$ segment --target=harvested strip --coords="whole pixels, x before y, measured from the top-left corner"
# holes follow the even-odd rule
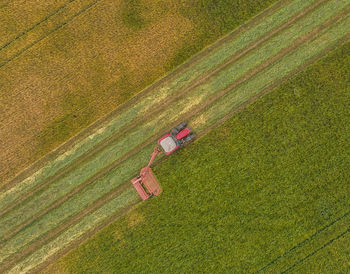
[[[0,214],[4,214],[12,209],[17,205],[22,205],[25,200],[32,196],[35,192],[53,182],[58,180],[58,178],[77,167],[85,161],[92,158],[96,153],[104,148],[117,138],[139,125],[144,123],[150,119],[151,115],[156,115],[161,113],[166,105],[170,105],[175,100],[182,97],[192,89],[193,89],[203,82],[208,80],[217,74],[221,70],[225,69],[227,66],[241,58],[266,41],[292,24],[296,21],[302,18],[317,7],[320,4],[326,1],[317,1],[304,10],[298,13],[280,26],[264,35],[256,42],[251,43],[248,47],[239,51],[216,68],[212,69],[206,74],[199,77],[180,90],[172,97],[166,97],[166,99],[162,101],[160,105],[152,110],[146,115],[139,119],[134,119],[131,123],[120,129],[121,132],[118,132],[97,145],[79,158],[71,165],[61,170],[53,176],[49,178],[46,182],[36,187],[31,191],[17,199],[0,211]]]
[[[268,33],[267,37],[275,35],[277,33],[282,30],[297,19],[303,18],[302,17],[302,16],[307,14],[307,12],[308,12],[315,8],[321,2],[317,2],[317,3],[312,5],[303,12],[298,14],[292,18],[291,18],[290,22],[287,22],[280,27],[277,31],[273,31],[269,33]],[[236,59],[242,56],[242,52],[240,53],[233,57],[235,58],[230,59],[231,62],[236,61]],[[255,42],[254,45],[243,52],[243,53],[247,53],[248,52],[257,44]],[[261,43],[265,41],[266,41],[267,38],[264,38],[263,36]],[[227,63],[225,63],[223,67],[223,68],[229,64]],[[18,204],[23,201],[16,201],[17,203]],[[83,171],[79,173],[85,173],[83,174],[87,173]],[[102,164],[103,160],[102,160],[98,162],[101,162]],[[189,88],[194,88],[194,86],[193,86]],[[217,72],[217,69],[214,71]],[[53,178],[57,179],[56,177]],[[186,93],[188,91],[187,89]],[[179,95],[182,96],[182,94]]]
[[[22,261],[9,271],[9,273],[16,273],[19,271],[29,271],[36,273],[45,265],[57,258],[66,253],[79,243],[83,242],[86,238],[91,236],[114,220],[124,215],[140,201],[137,197],[133,196],[135,193],[133,189],[129,189],[126,191],[133,191],[130,194],[131,198],[136,198],[130,201],[119,211],[120,204],[117,200],[119,197],[107,203],[101,208],[92,214],[85,217],[81,222],[67,230],[53,241],[44,246],[39,250],[32,254],[23,261]],[[64,248],[57,251],[57,247],[64,242]],[[95,225],[97,218],[102,221]],[[125,193],[121,194],[125,196]]]
[[[18,231],[17,229],[16,231]]]
[[[149,158],[149,151],[153,149],[150,147],[140,152],[143,154],[131,158],[111,171],[106,173],[103,177],[99,178],[79,195],[77,195],[65,203],[50,211],[50,213],[43,216],[31,225],[26,227],[4,245],[0,248],[0,262],[10,255],[16,252],[27,245],[36,240],[41,238],[44,234],[49,233],[50,229],[54,229],[58,226],[67,221],[75,215],[79,216],[80,212],[94,206],[95,203],[103,196],[123,185],[123,183],[130,180],[132,175],[138,172],[139,170]],[[125,187],[131,186],[129,182]]]
[[[14,265],[17,261],[23,257],[27,256],[33,252],[44,244],[72,226],[76,224],[79,220],[100,208],[106,203],[104,202],[111,200],[116,197],[120,195],[125,190],[128,188],[131,189],[129,182],[126,184],[124,184],[113,191],[109,193],[97,201],[93,206],[86,209],[73,218],[70,219],[46,235],[42,237],[37,241],[26,247],[20,252],[11,257],[11,259],[6,261],[5,263],[1,265],[0,270],[2,272],[6,271],[10,267]]]
[[[89,231],[82,237],[78,239],[62,250],[59,251],[53,255],[47,260],[43,263],[37,267],[32,270],[35,272],[40,271],[52,262],[56,261],[57,259],[65,254],[72,249],[76,247],[85,240],[90,237],[105,226],[112,222],[120,216],[115,217],[107,220],[105,225],[96,228],[92,233]],[[303,69],[309,64],[328,52],[335,47],[334,46],[328,48],[317,56],[315,56],[306,63],[299,67],[291,73],[285,77],[284,81],[287,79],[299,70]],[[239,110],[236,110],[232,113],[230,113],[220,121],[216,122],[215,126],[227,119],[233,117],[231,116]],[[274,85],[269,87],[270,88],[264,90],[260,95],[264,94],[270,90],[278,85],[280,83],[274,83]],[[30,259],[29,257],[28,260],[22,261],[19,266],[28,266],[28,262]],[[39,258],[43,253],[39,253],[35,258]],[[198,135],[202,136],[206,132],[202,132]],[[13,270],[18,272],[18,268],[14,268]],[[255,96],[255,99],[257,99],[261,96]],[[242,106],[239,107],[242,109]]]
[[[186,69],[199,61],[204,56],[210,53],[215,49],[226,42],[240,37],[239,35],[242,31],[247,29],[249,30],[261,20],[268,16],[272,15],[271,19],[269,19],[269,24],[264,24],[264,26],[259,25],[259,30],[263,35],[262,29],[267,29],[274,24],[279,22],[280,18],[275,18],[274,12],[280,8],[283,7],[284,12],[282,15],[279,10],[278,13],[280,17],[284,14],[291,14],[299,9],[304,6],[304,1],[294,1],[290,6],[284,7],[282,5],[288,4],[291,0],[283,0],[266,10],[264,12],[257,16],[242,27],[231,33],[222,39],[218,42],[203,51],[192,59],[190,62],[186,63],[177,69],[172,73],[146,90],[135,97],[130,101],[111,113],[105,120],[111,119],[115,114],[120,112],[121,110],[126,109],[132,105],[136,100],[144,97],[153,90],[153,88],[162,86],[161,84],[165,83],[179,75],[181,71]],[[24,179],[24,177],[18,176],[13,180],[6,185],[2,187],[2,192],[9,188],[13,185]],[[249,35],[250,37],[254,36],[258,37],[260,34],[258,32],[253,35]],[[63,151],[68,146],[63,146],[59,150]],[[115,122],[117,127],[119,122],[120,124],[125,120]],[[38,174],[36,180],[39,180],[41,174]],[[99,127],[95,125],[106,121],[100,121],[93,126]],[[84,131],[83,136],[87,135],[87,131]],[[18,193],[18,189],[12,192]],[[236,46],[240,46],[238,43]],[[90,129],[93,127],[89,127]],[[28,184],[29,182],[25,183]]]
[[[312,45],[311,44],[311,46],[312,46]]]
[[[349,16],[339,22],[339,24],[323,33],[328,34],[329,38],[324,40],[323,36],[311,42],[316,45],[312,48],[308,44],[304,44],[294,55],[287,56],[285,60],[281,60],[278,64],[270,69],[268,75],[265,73],[258,75],[253,79],[240,87],[236,90],[225,97],[222,97],[213,107],[202,114],[205,118],[207,122],[212,123],[225,112],[229,111],[238,106],[256,94],[262,88],[266,85],[279,79],[281,74],[288,74],[290,69],[285,63],[293,63],[296,65],[301,65],[311,57],[320,52],[326,47],[330,46],[334,43],[338,43],[337,37],[347,34],[347,27],[349,24]],[[343,12],[336,16],[335,20],[339,19],[349,11],[349,6]],[[206,125],[199,125],[199,129],[204,129]],[[201,115],[199,115],[193,120],[199,119]],[[310,53],[310,48],[312,49]]]
[[[249,77],[251,77],[255,74],[260,70],[265,68],[270,65],[289,51],[308,39],[309,39],[317,33],[318,32],[314,31],[302,37],[291,46],[287,49],[283,50],[268,62],[263,63],[263,64],[249,73],[248,72],[248,76],[241,78],[243,80],[237,82],[230,86],[226,89],[220,92],[220,96],[219,97],[216,93],[210,100],[212,102],[214,101],[222,95],[230,90],[234,87],[233,85],[239,85]],[[339,15],[333,18],[326,23],[329,24],[336,19]],[[197,112],[204,108],[202,107],[194,111]],[[193,115],[194,114],[190,112],[188,113],[189,117]],[[316,28],[320,30],[320,27]],[[205,104],[204,107],[206,106]]]

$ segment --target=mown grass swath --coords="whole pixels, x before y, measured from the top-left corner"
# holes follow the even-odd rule
[[[114,163],[116,156],[121,155],[121,156],[130,149],[130,145],[133,144],[133,138],[137,143],[134,144],[136,145],[140,144],[140,140],[144,140],[150,137],[158,130],[165,125],[163,117],[167,116],[176,118],[176,113],[179,113],[182,109],[186,109],[188,102],[191,102],[191,107],[199,105],[200,101],[198,101],[200,94],[203,94],[203,88],[199,88],[187,98],[181,101],[183,103],[178,103],[177,108],[166,110],[162,114],[147,125],[147,127],[143,127],[124,140],[107,148],[110,149],[103,153],[100,157],[92,159],[93,166],[82,166],[81,170],[78,168],[73,175],[74,177],[67,177],[63,183],[66,187],[65,188],[54,185],[51,186],[52,191],[48,190],[42,194],[40,193],[36,199],[18,209],[16,213],[10,214],[4,219],[3,223],[7,225],[3,228],[10,232],[15,227],[12,225],[19,225],[23,220],[20,216],[26,215],[29,218],[37,212],[47,206],[45,196],[50,195],[51,198],[56,197],[58,198],[66,193],[81,181],[86,180],[90,174],[90,176],[109,164],[113,161]],[[219,84],[212,83],[209,85],[216,86],[219,90],[224,88],[224,86],[219,86],[223,83],[219,77],[214,80]],[[206,96],[210,95],[216,91],[214,88],[209,91]],[[225,76],[235,74],[231,72],[231,74],[226,74],[220,73]],[[273,55],[274,51],[270,49],[270,54]],[[233,87],[229,86],[226,93]],[[238,79],[240,79],[240,75],[236,73]],[[170,121],[173,119],[169,119],[165,121],[166,123]],[[55,218],[57,222],[59,222],[59,218]],[[74,212],[69,211],[70,215]],[[313,27],[311,23],[309,27]],[[196,104],[192,104],[197,100]],[[121,149],[126,149],[125,152]],[[107,162],[109,158],[112,159]],[[101,196],[104,193],[100,193]],[[257,53],[259,56],[259,51]],[[126,141],[128,145],[125,144]]]
[[[181,73],[176,75],[175,79],[167,83],[165,87],[163,85],[159,87],[143,100],[115,117],[112,121],[98,129],[90,136],[82,141],[69,151],[63,154],[63,157],[59,157],[50,163],[50,162],[41,170],[35,174],[35,179],[29,178],[18,184],[15,191],[6,196],[6,200],[14,200],[13,195],[18,195],[27,190],[27,188],[37,184],[58,172],[58,170],[63,168],[84,154],[97,144],[114,134],[118,133],[118,131],[132,121],[140,119],[156,105],[160,103],[159,98],[164,98],[175,93],[181,88],[189,84],[191,80],[195,81],[197,77],[218,65],[238,50],[244,49],[250,41],[249,37],[254,37],[257,39],[263,35],[268,31],[276,27],[282,22],[292,15],[308,5],[311,1],[295,1],[288,5],[283,7],[274,14],[272,14],[270,20],[259,22],[258,26],[248,30],[244,35],[237,38],[233,35],[224,43],[225,47],[222,46],[205,59],[201,59],[198,64],[193,64],[186,69]],[[231,42],[233,36],[235,39]]]
[[[69,191],[73,186],[78,184],[83,180],[87,178],[97,170],[104,166],[106,166],[106,162],[109,161],[114,160],[116,156],[124,154],[123,149],[126,150],[130,149],[130,137],[126,137],[128,138],[123,141],[119,139],[123,138],[117,130],[114,138],[119,138],[114,141],[115,145],[106,143],[110,146],[106,148],[105,147],[104,152],[97,154],[93,155],[95,158],[90,157],[90,164],[81,165],[80,169],[85,169],[81,170],[75,165],[71,166],[77,169],[67,178],[65,178],[63,183],[66,185],[65,189],[59,188],[63,191]],[[192,91],[202,93],[203,88],[212,90],[208,94],[215,92],[219,89],[223,88],[227,83],[229,81],[235,80],[248,71],[253,66],[271,56],[284,46],[281,42],[279,47],[275,46],[273,40],[265,46],[260,50],[244,59],[243,58],[243,63],[239,63],[234,65],[234,70],[227,71],[229,68],[219,71],[222,78],[215,79],[208,84],[200,86]],[[142,101],[140,106],[136,105],[134,110],[125,112],[119,117],[112,122],[118,124],[123,124],[123,121],[130,121],[131,117],[135,120],[139,115],[146,115],[147,111],[150,107],[144,107],[146,109],[138,112],[141,113],[134,118],[133,116],[139,108],[140,111],[144,105],[145,106],[147,101],[152,101],[147,98],[146,102]],[[297,34],[294,33],[301,34],[305,33],[317,24],[317,20],[313,21],[319,14],[324,12],[322,9],[317,12],[312,17],[308,19],[310,22],[309,26],[305,28],[300,32],[296,32],[293,28],[287,31],[287,36],[283,39],[284,38],[279,36],[275,38],[285,41],[289,40]],[[173,112],[168,115],[170,117],[177,117],[173,113],[179,112],[183,108],[184,104],[188,106],[188,102],[191,102],[192,99],[186,98],[181,105],[178,106],[177,109],[171,109],[167,112]],[[152,123],[155,124],[158,122],[154,119],[162,119],[162,115],[164,116],[166,113],[164,109],[165,105],[161,100],[159,104],[164,108],[157,113],[158,117],[148,117],[148,121],[149,120],[153,119]],[[5,199],[8,200],[13,199],[21,193],[20,191],[11,191],[10,195],[6,195]],[[138,133],[135,137],[137,141],[141,141],[147,137],[144,127],[140,130],[142,137],[141,139]],[[161,124],[159,122],[157,126],[151,124],[147,125],[147,129],[153,129],[153,132],[159,128]],[[41,173],[38,179],[31,181],[36,184],[40,183],[40,177],[44,177]],[[141,120],[138,125],[134,125],[134,128],[140,127],[141,123],[146,123],[140,116]],[[301,21],[296,27],[305,25],[305,21]],[[325,6],[323,10],[329,10],[329,7]],[[197,94],[192,94],[191,97],[198,97]],[[232,75],[234,76],[227,79],[227,75]],[[128,146],[124,145],[125,141],[127,141],[129,145]],[[67,187],[66,181],[68,180],[70,183]],[[32,201],[33,204],[40,205],[36,202]],[[210,88],[210,86],[215,86],[215,89]],[[156,93],[152,94],[151,98],[155,96]],[[97,156],[101,160],[96,161]],[[51,173],[52,173],[52,170],[46,169]],[[196,67],[191,69],[196,71]],[[28,187],[27,182],[24,186]],[[288,7],[282,10],[286,11]],[[245,35],[249,36],[250,32]],[[171,90],[168,86],[167,90]],[[60,164],[64,161],[60,160]],[[276,18],[277,17],[281,14],[277,14]],[[203,97],[202,101],[203,100],[207,97]],[[94,167],[92,169],[91,163]],[[55,195],[59,194],[58,191]],[[265,52],[261,53],[261,50]],[[101,134],[97,136],[101,137]],[[55,180],[59,179],[55,177]],[[96,166],[98,163],[99,167]],[[40,198],[39,200],[44,201]],[[166,96],[165,94],[161,96]],[[107,137],[109,133],[107,132]],[[80,148],[78,154],[81,150]],[[125,130],[124,135],[125,137]]]
[[[347,76],[350,72],[350,43],[347,43],[249,107],[221,126],[156,167],[155,171],[164,189],[163,197],[143,204],[132,213],[143,217],[141,222],[133,228],[128,225],[130,215],[125,216],[64,258],[56,267],[62,270],[78,273],[86,271],[134,270],[161,271],[256,271],[288,250],[293,250],[287,255],[297,263],[303,258],[307,259],[296,266],[296,270],[324,271],[337,272],[346,270],[345,256],[341,264],[328,264],[329,260],[323,250],[327,248],[340,254],[348,236],[342,234],[350,225],[348,218],[343,218],[349,210],[349,189],[343,186],[349,176],[349,148],[349,89]],[[272,271],[279,261],[278,273],[293,265],[289,259],[285,261],[281,258],[265,270]],[[153,264],[144,264],[145,258]],[[317,256],[323,263],[318,264]]]
[[[82,233],[86,233],[93,227],[98,227],[102,219],[106,220],[114,215],[114,211],[99,213],[94,221],[88,225],[84,220],[89,219],[90,214],[95,214],[104,204],[118,199],[118,189],[128,181],[147,160],[153,145],[160,134],[184,119],[189,119],[191,127],[200,135],[206,129],[270,89],[285,78],[291,75],[326,51],[338,44],[346,36],[350,18],[346,15],[349,8],[346,1],[303,1],[305,6],[297,8],[299,0],[295,0],[283,8],[275,10],[276,14],[263,17],[260,23],[251,25],[246,32],[238,33],[233,40],[227,39],[220,46],[209,52],[208,56],[222,52],[222,62],[213,67],[203,59],[193,63],[194,67],[202,66],[204,73],[201,77],[204,81],[192,87],[191,92],[183,98],[173,97],[174,107],[169,109],[166,105],[146,118],[142,124],[132,123],[137,116],[136,111],[139,106],[146,105],[154,94],[150,93],[136,104],[137,108],[125,109],[105,128],[100,129],[82,145],[77,157],[73,156],[75,152],[69,153],[72,163],[87,151],[86,148],[94,149],[95,140],[106,144],[79,162],[67,174],[63,173],[51,180],[49,176],[60,170],[60,161],[64,161],[65,157],[53,162],[54,171],[50,173],[47,168],[41,175],[33,177],[9,190],[9,202],[17,198],[15,189],[28,196],[24,200],[8,210],[2,217],[3,226],[0,259],[3,263],[2,270],[9,269],[17,264],[23,267],[25,262],[34,262],[26,265],[27,269],[34,267],[51,256],[55,257],[55,251],[63,249],[78,239]],[[228,52],[226,56],[224,44],[231,47],[233,43],[239,44],[257,45],[239,57],[227,62],[235,52]],[[172,89],[178,79],[175,77],[155,91],[165,95],[162,99],[165,103]],[[53,242],[71,228],[80,227],[80,234],[74,233],[58,246],[52,246]],[[261,26],[272,18],[277,18],[279,23],[257,36],[251,36],[252,32],[262,30]],[[131,127],[116,127],[117,121],[123,116],[128,118]],[[190,86],[194,79],[184,77],[183,88],[187,82]],[[208,77],[208,71],[216,70],[214,77]],[[42,184],[42,188],[32,189],[28,187]],[[286,13],[289,7],[294,7],[293,13]],[[161,101],[152,106],[162,106]],[[116,136],[112,138],[102,136],[107,132],[107,136]],[[189,75],[192,68],[184,71]],[[286,17],[281,19],[283,11]],[[289,20],[294,24],[285,23]],[[25,215],[26,219],[20,219]],[[46,255],[42,255],[45,249]]]
[[[19,172],[55,148],[93,122],[102,117],[161,77],[191,56],[275,2],[277,0],[261,1],[244,1],[247,5],[232,5],[232,1],[226,0],[214,5],[221,10],[231,6],[229,13],[216,14],[212,8],[213,0],[205,1],[205,5],[201,8],[187,0],[180,3],[172,0],[151,2],[145,1],[106,1],[102,0],[60,1],[54,3],[36,4],[16,0],[0,10],[4,28],[1,45],[9,44],[0,51],[0,79],[8,79],[0,83],[7,94],[0,102],[12,116],[3,115],[4,131],[0,138],[10,144],[0,154],[5,159],[0,174],[1,183],[7,182]],[[29,102],[36,111],[42,100],[47,109],[36,118],[33,111],[26,109],[25,119],[19,119],[23,112],[20,102]],[[122,19],[124,15],[131,15],[131,19],[139,23],[139,28],[135,28]],[[98,58],[91,56],[91,51],[97,54]],[[49,93],[53,96],[48,99],[44,96]],[[28,134],[20,135],[22,129]],[[212,29],[209,36],[206,29]],[[11,126],[14,120],[17,127]],[[140,66],[137,71],[134,66]]]

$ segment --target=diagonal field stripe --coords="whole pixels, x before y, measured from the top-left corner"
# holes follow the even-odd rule
[[[92,149],[88,151],[71,164],[59,171],[29,192],[26,193],[15,200],[6,207],[0,210],[0,215],[5,214],[34,195],[35,193],[49,184],[56,181],[61,177],[65,175],[84,162],[90,159],[116,139],[126,134],[126,133],[150,120],[152,116],[160,114],[164,109],[164,105],[170,105],[180,98],[202,83],[214,77],[218,73],[253,50],[262,45],[270,38],[276,35],[297,21],[305,17],[319,5],[326,1],[316,1],[306,9],[301,11],[277,28],[270,31],[259,40],[252,43],[229,58],[222,64],[189,83],[189,85],[179,90],[175,95],[165,99],[159,106],[153,109],[146,115],[140,118],[136,117],[131,123],[122,128],[118,132],[97,145]]]
[[[314,35],[314,33],[310,33],[312,34],[307,34],[310,35]],[[265,65],[261,68],[258,69],[263,69],[263,68]],[[232,88],[232,86],[228,87],[231,88]],[[224,91],[227,92],[227,90]],[[301,41],[303,40],[302,38]],[[238,84],[240,84],[239,82]],[[219,95],[218,97],[220,97]],[[316,28],[316,30],[317,30],[317,29]],[[277,59],[278,59],[278,58],[277,57]],[[243,78],[243,80],[244,80],[244,79]],[[237,84],[237,83],[236,82],[236,84]],[[95,176],[95,178],[96,178],[96,177]],[[92,181],[91,180],[91,182],[92,182]]]
[[[258,71],[265,68],[269,65],[268,64],[274,61],[279,59],[295,48],[299,47],[297,46],[309,40],[315,35],[318,33],[314,31],[305,36],[304,36],[299,39],[291,46],[287,49],[282,50],[281,52],[272,58],[273,59],[268,61],[270,62],[266,62],[260,66],[256,70],[256,72],[260,72]],[[337,19],[338,15],[327,22],[327,24],[330,24]],[[249,75],[245,77],[242,78],[248,79],[250,79],[248,78],[255,74],[252,72],[247,74]],[[227,92],[230,90],[226,90],[225,88],[225,92]],[[198,110],[197,111],[201,110],[201,108]],[[222,91],[220,94],[223,93]],[[191,113],[187,114],[190,115]],[[211,98],[214,99],[216,98]]]
[[[79,16],[88,10],[102,0],[94,0],[93,2],[86,6],[77,13],[50,31],[46,34],[42,36],[37,40],[31,43],[22,49],[2,63],[0,63],[0,68],[4,67],[6,65],[10,62],[12,61],[23,53],[30,49],[37,44],[55,32],[71,22],[77,17]]]
[[[277,257],[267,264],[261,268],[256,271],[256,273],[260,273],[264,271],[281,259],[286,256],[305,245],[307,243],[311,241],[316,238],[319,234],[325,231],[339,222],[350,215],[350,211],[349,211],[344,214],[326,225],[318,230],[313,234],[309,237],[304,240],[291,248]]]
[[[23,228],[28,225],[32,222],[37,218],[45,214],[50,210],[55,207],[59,205],[59,203],[62,203],[74,195],[79,191],[80,191],[89,184],[90,184],[96,179],[90,180],[89,178],[89,180],[75,189],[66,196],[59,200],[55,202],[45,209],[37,214],[33,215],[35,216],[31,218],[27,221],[26,221],[21,225],[15,229],[11,229],[11,233],[4,236],[4,240],[5,240],[13,236],[14,235]],[[96,178],[94,175],[93,178]]]
[[[76,0],[69,0],[61,6],[35,24],[29,28],[22,32],[12,39],[8,41],[1,46],[0,47],[0,51],[7,47],[15,41],[17,40],[28,33],[29,32],[33,30],[40,25],[51,18],[51,17],[55,15],[59,12],[65,8],[71,3],[75,1]]]
[[[41,263],[31,270],[31,272],[35,273],[43,269],[52,262],[55,261],[67,253],[72,249],[76,247],[88,238],[92,236],[104,227],[116,220],[120,216],[119,215],[108,218],[96,228],[88,231],[82,236],[75,240],[70,244],[64,248],[51,255],[47,258],[43,259]],[[296,73],[296,72],[301,70],[334,48],[337,45],[333,45],[322,52],[316,56],[309,60],[300,67],[299,67],[281,80],[274,83],[263,90],[258,96],[254,96],[250,101],[231,112],[224,117],[209,128],[203,131],[198,134],[198,139],[205,134],[211,129],[221,124],[232,117],[234,114],[243,109],[249,104],[253,103],[256,100],[277,86],[282,82],[288,79]],[[23,265],[27,265],[26,261],[28,262],[34,259],[29,258],[24,261],[20,263]],[[163,158],[159,160],[154,164],[157,164],[165,159],[167,157],[163,157]],[[341,43],[345,41],[341,41]]]
[[[191,61],[185,63],[140,93],[135,96],[130,100],[122,105],[105,117],[101,119],[61,146],[52,153],[38,161],[28,169],[21,173],[12,180],[7,183],[0,186],[0,197],[2,197],[6,191],[10,189],[27,177],[40,167],[48,160],[49,156],[52,158],[52,156],[56,157],[61,153],[69,148],[71,148],[79,141],[91,134],[92,130],[102,127],[101,125],[111,121],[116,115],[127,109],[139,100],[143,99],[155,89],[172,80],[190,67],[202,60],[209,54],[222,45],[235,38],[242,32],[250,29],[257,24],[263,19],[272,14],[286,4],[293,0],[283,0],[278,2],[249,21],[245,24],[202,51],[191,59]]]
[[[350,227],[347,227],[349,228],[334,238],[329,241],[325,244],[311,253],[306,256],[291,266],[289,267],[285,270],[280,273],[286,273],[291,270],[298,265],[302,263],[326,247],[330,245],[335,241],[343,237],[348,233],[350,232]]]

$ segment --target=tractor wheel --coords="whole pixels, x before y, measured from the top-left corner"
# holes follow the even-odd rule
[[[184,138],[184,142],[186,142],[186,143],[191,141],[195,136],[194,134],[192,134],[188,135],[188,136]]]
[[[175,128],[171,130],[171,133],[174,135],[176,135],[180,132],[176,129],[178,128]]]
[[[184,122],[182,123],[175,128],[175,129],[179,132],[184,129],[187,125],[187,122]]]

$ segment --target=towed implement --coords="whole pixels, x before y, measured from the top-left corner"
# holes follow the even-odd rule
[[[152,170],[151,169],[151,165],[155,159],[158,154],[162,153],[161,149],[157,146],[155,146],[149,162],[147,166],[141,169],[140,174],[132,179],[131,182],[138,193],[142,200],[146,200],[154,195],[157,196],[162,192],[162,190]],[[192,132],[190,128],[186,127],[187,123],[183,123],[173,129],[168,133],[158,140],[158,143],[163,150],[166,155],[168,155],[172,153],[193,139],[195,135]]]

